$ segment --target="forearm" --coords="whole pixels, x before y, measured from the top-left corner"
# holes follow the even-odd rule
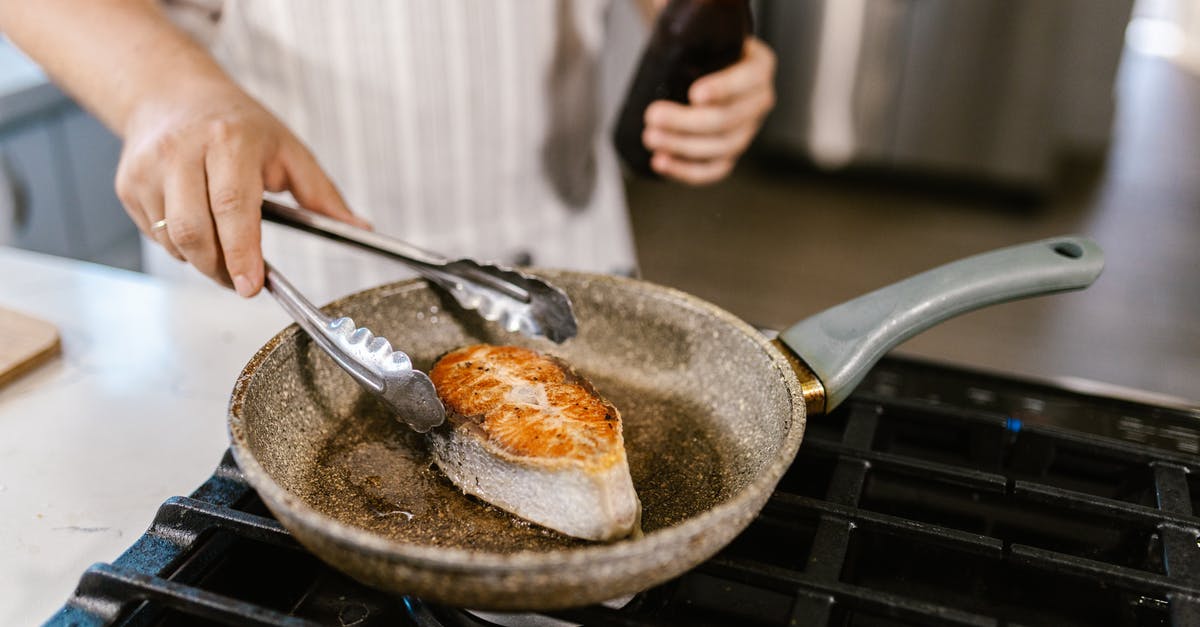
[[[141,106],[162,97],[177,97],[200,88],[218,91],[237,88],[205,50],[172,24],[153,0],[0,0],[0,28],[24,51],[44,68],[50,76],[117,134],[124,137],[130,120]]]

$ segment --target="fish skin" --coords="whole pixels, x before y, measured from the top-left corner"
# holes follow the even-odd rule
[[[437,465],[460,489],[530,521],[571,536],[602,541],[619,539],[637,531],[641,508],[629,472],[619,411],[597,393],[592,385],[559,359],[514,346],[472,345],[447,353],[429,373],[447,410],[447,424],[428,435]]]

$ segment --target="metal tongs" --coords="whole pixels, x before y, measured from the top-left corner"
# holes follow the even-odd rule
[[[387,236],[354,227],[318,214],[264,200],[262,206],[263,219],[377,252],[403,262],[446,291],[464,308],[477,311],[484,319],[499,322],[506,330],[533,336],[544,336],[558,344],[576,335],[577,325],[569,298],[562,290],[542,280],[506,267],[480,263],[467,259],[450,260]],[[395,350],[388,341],[364,327],[356,327],[350,318],[332,318],[324,314],[291,285],[274,267],[266,263],[265,286],[281,305],[328,355],[363,387],[380,398],[397,412],[397,418],[419,432],[424,432],[443,423],[445,411],[427,374],[413,368],[411,360],[404,352]]]

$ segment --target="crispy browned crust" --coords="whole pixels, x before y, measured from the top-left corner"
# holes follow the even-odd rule
[[[442,357],[429,374],[450,415],[471,421],[486,439],[509,454],[542,460],[576,460],[587,463],[605,465],[623,450],[620,416],[615,407],[599,396],[591,385],[561,361],[528,349],[512,346],[474,345],[458,349]]]

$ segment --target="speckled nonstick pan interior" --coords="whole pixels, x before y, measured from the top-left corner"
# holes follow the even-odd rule
[[[505,610],[552,609],[594,603],[651,587],[693,567],[731,541],[757,514],[792,460],[804,435],[806,409],[800,381],[787,355],[750,326],[712,305],[681,292],[630,279],[565,272],[538,272],[572,297],[580,334],[561,345],[504,332],[455,305],[419,279],[375,288],[327,305],[325,309],[375,330],[413,358],[415,366],[426,371],[446,351],[471,343],[519,344],[563,357],[621,410],[632,477],[643,505],[643,536],[606,545],[576,541],[517,519],[459,491],[433,465],[423,438],[402,426],[293,325],[276,336],[251,359],[235,386],[229,410],[234,455],[247,478],[286,528],[318,557],[373,587],[458,606]],[[946,301],[946,276],[899,291],[917,302],[882,302],[884,290],[861,298],[867,303],[826,319],[808,319],[780,336],[793,349],[806,342],[818,361],[809,363],[828,387],[831,401],[843,398],[856,373],[826,370],[824,352],[845,352],[842,341],[864,344],[857,320],[875,328],[913,317],[926,322],[890,324],[893,342],[950,315],[991,302],[1089,284],[1099,272],[1098,249],[1086,251],[1092,275],[1072,269],[1071,282],[1048,283],[1026,271],[1006,272],[993,261],[981,279],[978,271],[950,280],[975,284]],[[863,348],[840,360],[860,366],[884,350],[869,336]]]
[[[370,585],[449,604],[492,609],[547,609],[601,601],[650,587],[690,568],[729,542],[755,516],[796,453],[803,434],[805,411],[798,398],[796,377],[785,358],[752,328],[724,311],[681,292],[627,279],[564,273],[543,273],[571,296],[579,322],[579,335],[561,345],[505,332],[458,308],[420,280],[379,287],[328,305],[327,311],[351,317],[406,350],[417,367],[427,371],[439,354],[475,342],[521,344],[562,357],[587,377],[621,410],[632,476],[643,506],[644,537],[605,545],[572,540],[521,521],[458,491],[432,464],[422,437],[402,426],[293,326],[283,331],[256,354],[239,379],[232,398],[230,427],[237,461],[273,513],[306,546],[327,562]]]

